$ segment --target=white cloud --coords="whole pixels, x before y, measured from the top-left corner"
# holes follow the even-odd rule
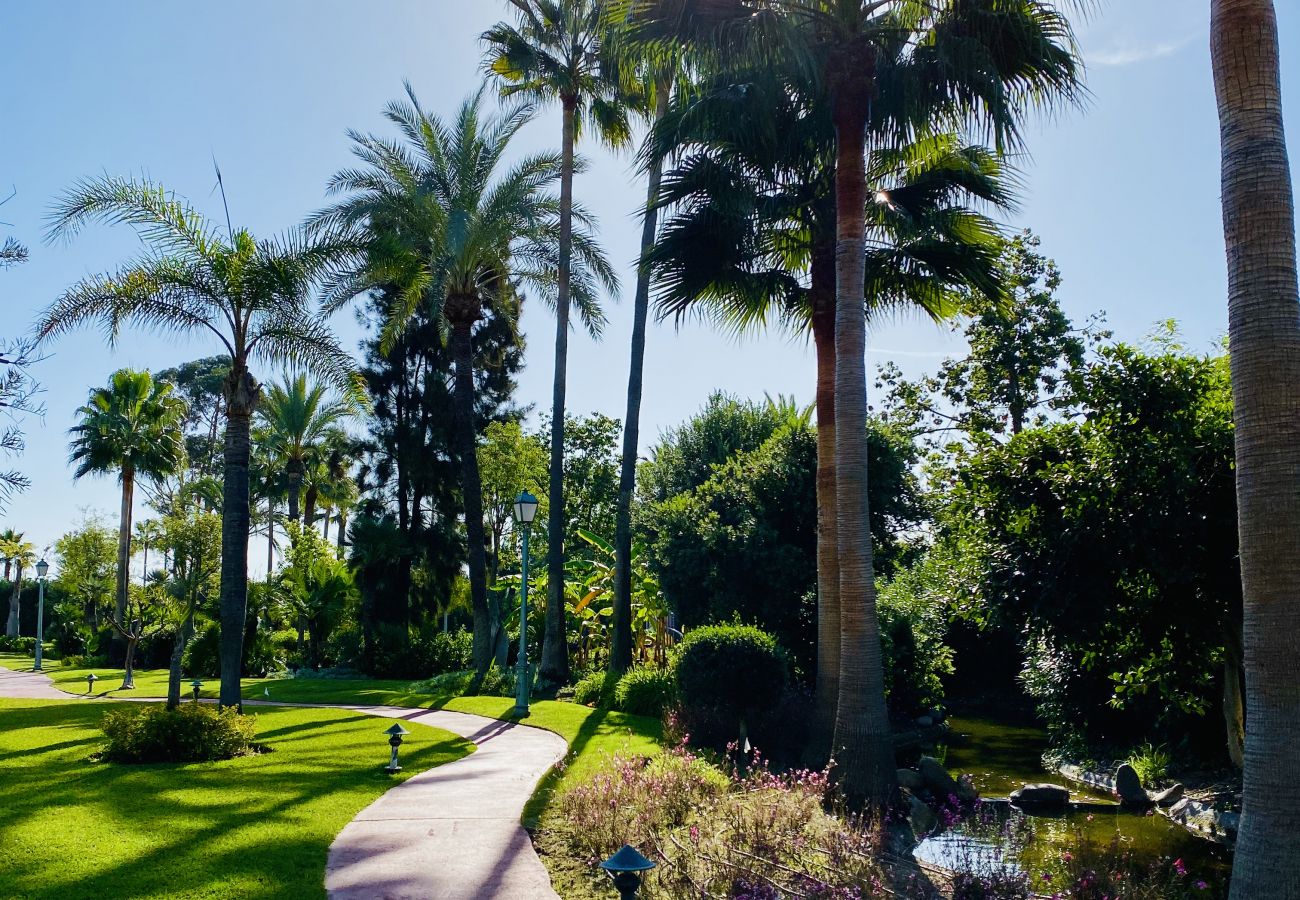
[[[1120,67],[1153,60],[1169,56],[1189,45],[1198,35],[1192,34],[1181,39],[1152,43],[1139,43],[1127,41],[1112,41],[1097,50],[1083,53],[1087,63],[1108,67]]]

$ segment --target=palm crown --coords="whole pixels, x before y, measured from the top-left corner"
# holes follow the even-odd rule
[[[482,115],[483,91],[466,99],[450,123],[424,111],[408,84],[406,101],[390,103],[384,114],[403,133],[404,143],[350,131],[355,154],[366,166],[339,172],[330,180],[329,191],[346,197],[311,217],[308,228],[317,233],[331,233],[355,249],[343,274],[331,282],[327,299],[332,308],[365,291],[395,284],[401,289],[385,327],[385,340],[391,342],[425,301],[444,317],[463,315],[478,319],[478,300],[504,305],[519,282],[536,287],[547,302],[555,300],[559,199],[548,191],[562,175],[558,154],[536,154],[504,169],[502,160],[513,138],[532,115],[530,106],[519,106],[493,118]],[[583,227],[575,231],[572,295],[584,324],[595,335],[606,322],[598,303],[598,286],[615,287],[614,272],[591,238],[592,219],[579,208],[575,216]]]
[[[71,238],[92,221],[133,226],[145,245],[145,252],[113,273],[90,276],[70,287],[42,316],[37,328],[42,339],[97,321],[114,341],[124,323],[167,332],[207,332],[216,337],[232,359],[232,379],[244,376],[250,359],[295,364],[320,373],[341,389],[358,395],[362,387],[349,357],[311,308],[310,289],[333,257],[331,248],[309,244],[294,234],[272,239],[256,239],[246,230],[233,230],[225,237],[190,206],[160,186],[143,180],[105,177],[79,182],[57,202],[48,229],[49,239]]]
[[[174,473],[183,465],[186,457],[182,427],[187,410],[185,401],[174,394],[171,383],[154,380],[148,372],[121,370],[113,374],[108,386],[93,389],[86,403],[76,411],[81,421],[71,429],[70,461],[76,464],[73,477],[80,478],[91,473],[117,473],[122,480],[136,474],[159,477]]]

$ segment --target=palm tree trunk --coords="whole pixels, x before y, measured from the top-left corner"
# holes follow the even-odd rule
[[[835,97],[836,151],[836,248],[835,391],[836,485],[840,583],[839,593],[841,634],[840,682],[833,743],[842,788],[848,799],[881,808],[890,801],[896,779],[892,737],[885,701],[882,654],[877,614],[867,492],[866,390],[865,251],[864,238],[866,193],[864,136],[869,98],[865,91],[840,89]],[[862,78],[845,79],[857,88]]]
[[[267,501],[268,507],[267,511],[268,519],[267,530],[268,534],[267,549],[267,576],[269,578],[274,569],[274,499],[268,496]]]
[[[120,628],[130,627],[125,619],[129,594],[129,568],[133,504],[134,470],[132,466],[124,465],[121,475],[121,496],[117,558],[115,601],[115,616]],[[119,633],[117,643],[125,649],[124,639]]]
[[[633,662],[631,559],[632,544],[631,509],[634,491],[639,440],[639,419],[643,388],[645,347],[651,271],[646,259],[654,243],[657,230],[657,200],[662,179],[663,159],[657,156],[650,165],[635,297],[633,326],[618,498],[616,507],[613,630],[610,670],[621,673],[630,668]],[[655,122],[659,122],[667,112],[671,91],[671,82],[661,79],[657,86]]]
[[[341,557],[346,547],[346,531],[347,515],[345,511],[340,510],[336,535],[337,546]]]
[[[565,514],[563,484],[566,379],[570,302],[570,271],[576,98],[567,95],[563,100],[562,169],[561,176],[559,254],[557,279],[555,360],[553,390],[549,479],[547,553],[548,588],[543,646],[541,655],[540,678],[552,684],[561,685],[568,681],[569,672],[564,585],[564,550]]]
[[[1223,220],[1228,263],[1230,359],[1234,405],[1239,537],[1244,607],[1243,644],[1246,685],[1246,732],[1243,781],[1243,812],[1230,884],[1233,899],[1300,898],[1300,783],[1294,776],[1300,769],[1300,658],[1295,641],[1300,631],[1300,322],[1293,201],[1282,114],[1277,23],[1272,0],[1212,0],[1211,47],[1221,135]]]
[[[817,516],[817,643],[816,704],[806,758],[810,765],[819,767],[830,760],[839,693],[841,624],[835,456],[836,451],[835,402],[836,358],[835,349],[835,251],[832,234],[828,234],[830,247],[814,249],[811,274],[812,310],[811,320],[816,359],[817,474],[816,478]]]
[[[142,547],[143,551],[142,574],[142,586],[147,585],[148,575],[148,569],[147,565],[148,559],[149,546],[148,541],[144,542]]]
[[[255,409],[260,387],[241,360],[236,360],[224,386],[227,405],[227,422],[224,445],[222,552],[220,584],[220,657],[221,684],[219,702],[222,707],[242,708],[240,681],[247,599],[248,551],[250,516],[249,474],[251,417]]]
[[[18,560],[15,566],[15,575],[12,587],[6,630],[6,637],[19,637],[20,621],[20,604],[23,568],[22,560]]]
[[[290,522],[300,523],[299,515],[301,490],[304,475],[301,462],[290,460],[286,468],[286,473],[288,485],[288,517]]]
[[[313,484],[305,492],[302,524],[303,528],[309,528],[314,524],[316,508],[318,497],[318,488]]]
[[[482,503],[482,487],[476,452],[473,364],[471,329],[474,319],[463,315],[454,321],[452,337],[455,366],[456,435],[457,451],[460,457],[467,541],[469,575],[473,621],[472,652],[475,669],[480,676],[488,670],[493,658],[493,637],[495,625],[487,594],[485,536]]]

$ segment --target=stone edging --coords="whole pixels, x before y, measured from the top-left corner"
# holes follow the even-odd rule
[[[1156,811],[1198,836],[1228,846],[1234,846],[1239,826],[1240,813],[1219,810],[1209,804],[1185,797],[1167,809],[1157,807]],[[1115,794],[1115,779],[1109,774],[1092,770],[1075,763],[1050,764],[1045,762],[1045,766],[1067,780],[1100,791],[1111,794]]]

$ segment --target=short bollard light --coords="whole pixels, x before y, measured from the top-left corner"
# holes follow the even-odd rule
[[[394,723],[390,728],[385,730],[385,734],[389,735],[389,742],[391,749],[391,756],[389,764],[385,768],[385,773],[394,774],[401,771],[401,767],[398,763],[398,749],[402,742],[403,736],[411,733],[399,723]]]
[[[201,691],[203,684],[202,680],[196,678],[191,681],[191,685],[193,697],[193,700],[196,704],[199,700]]]
[[[87,676],[87,683],[88,685],[87,694],[93,694],[95,681],[97,680],[97,676],[93,673],[89,673]]]
[[[636,894],[642,882],[642,873],[655,868],[656,864],[644,856],[634,848],[625,844],[621,849],[599,865],[609,875],[620,895],[621,900],[635,900]]]

